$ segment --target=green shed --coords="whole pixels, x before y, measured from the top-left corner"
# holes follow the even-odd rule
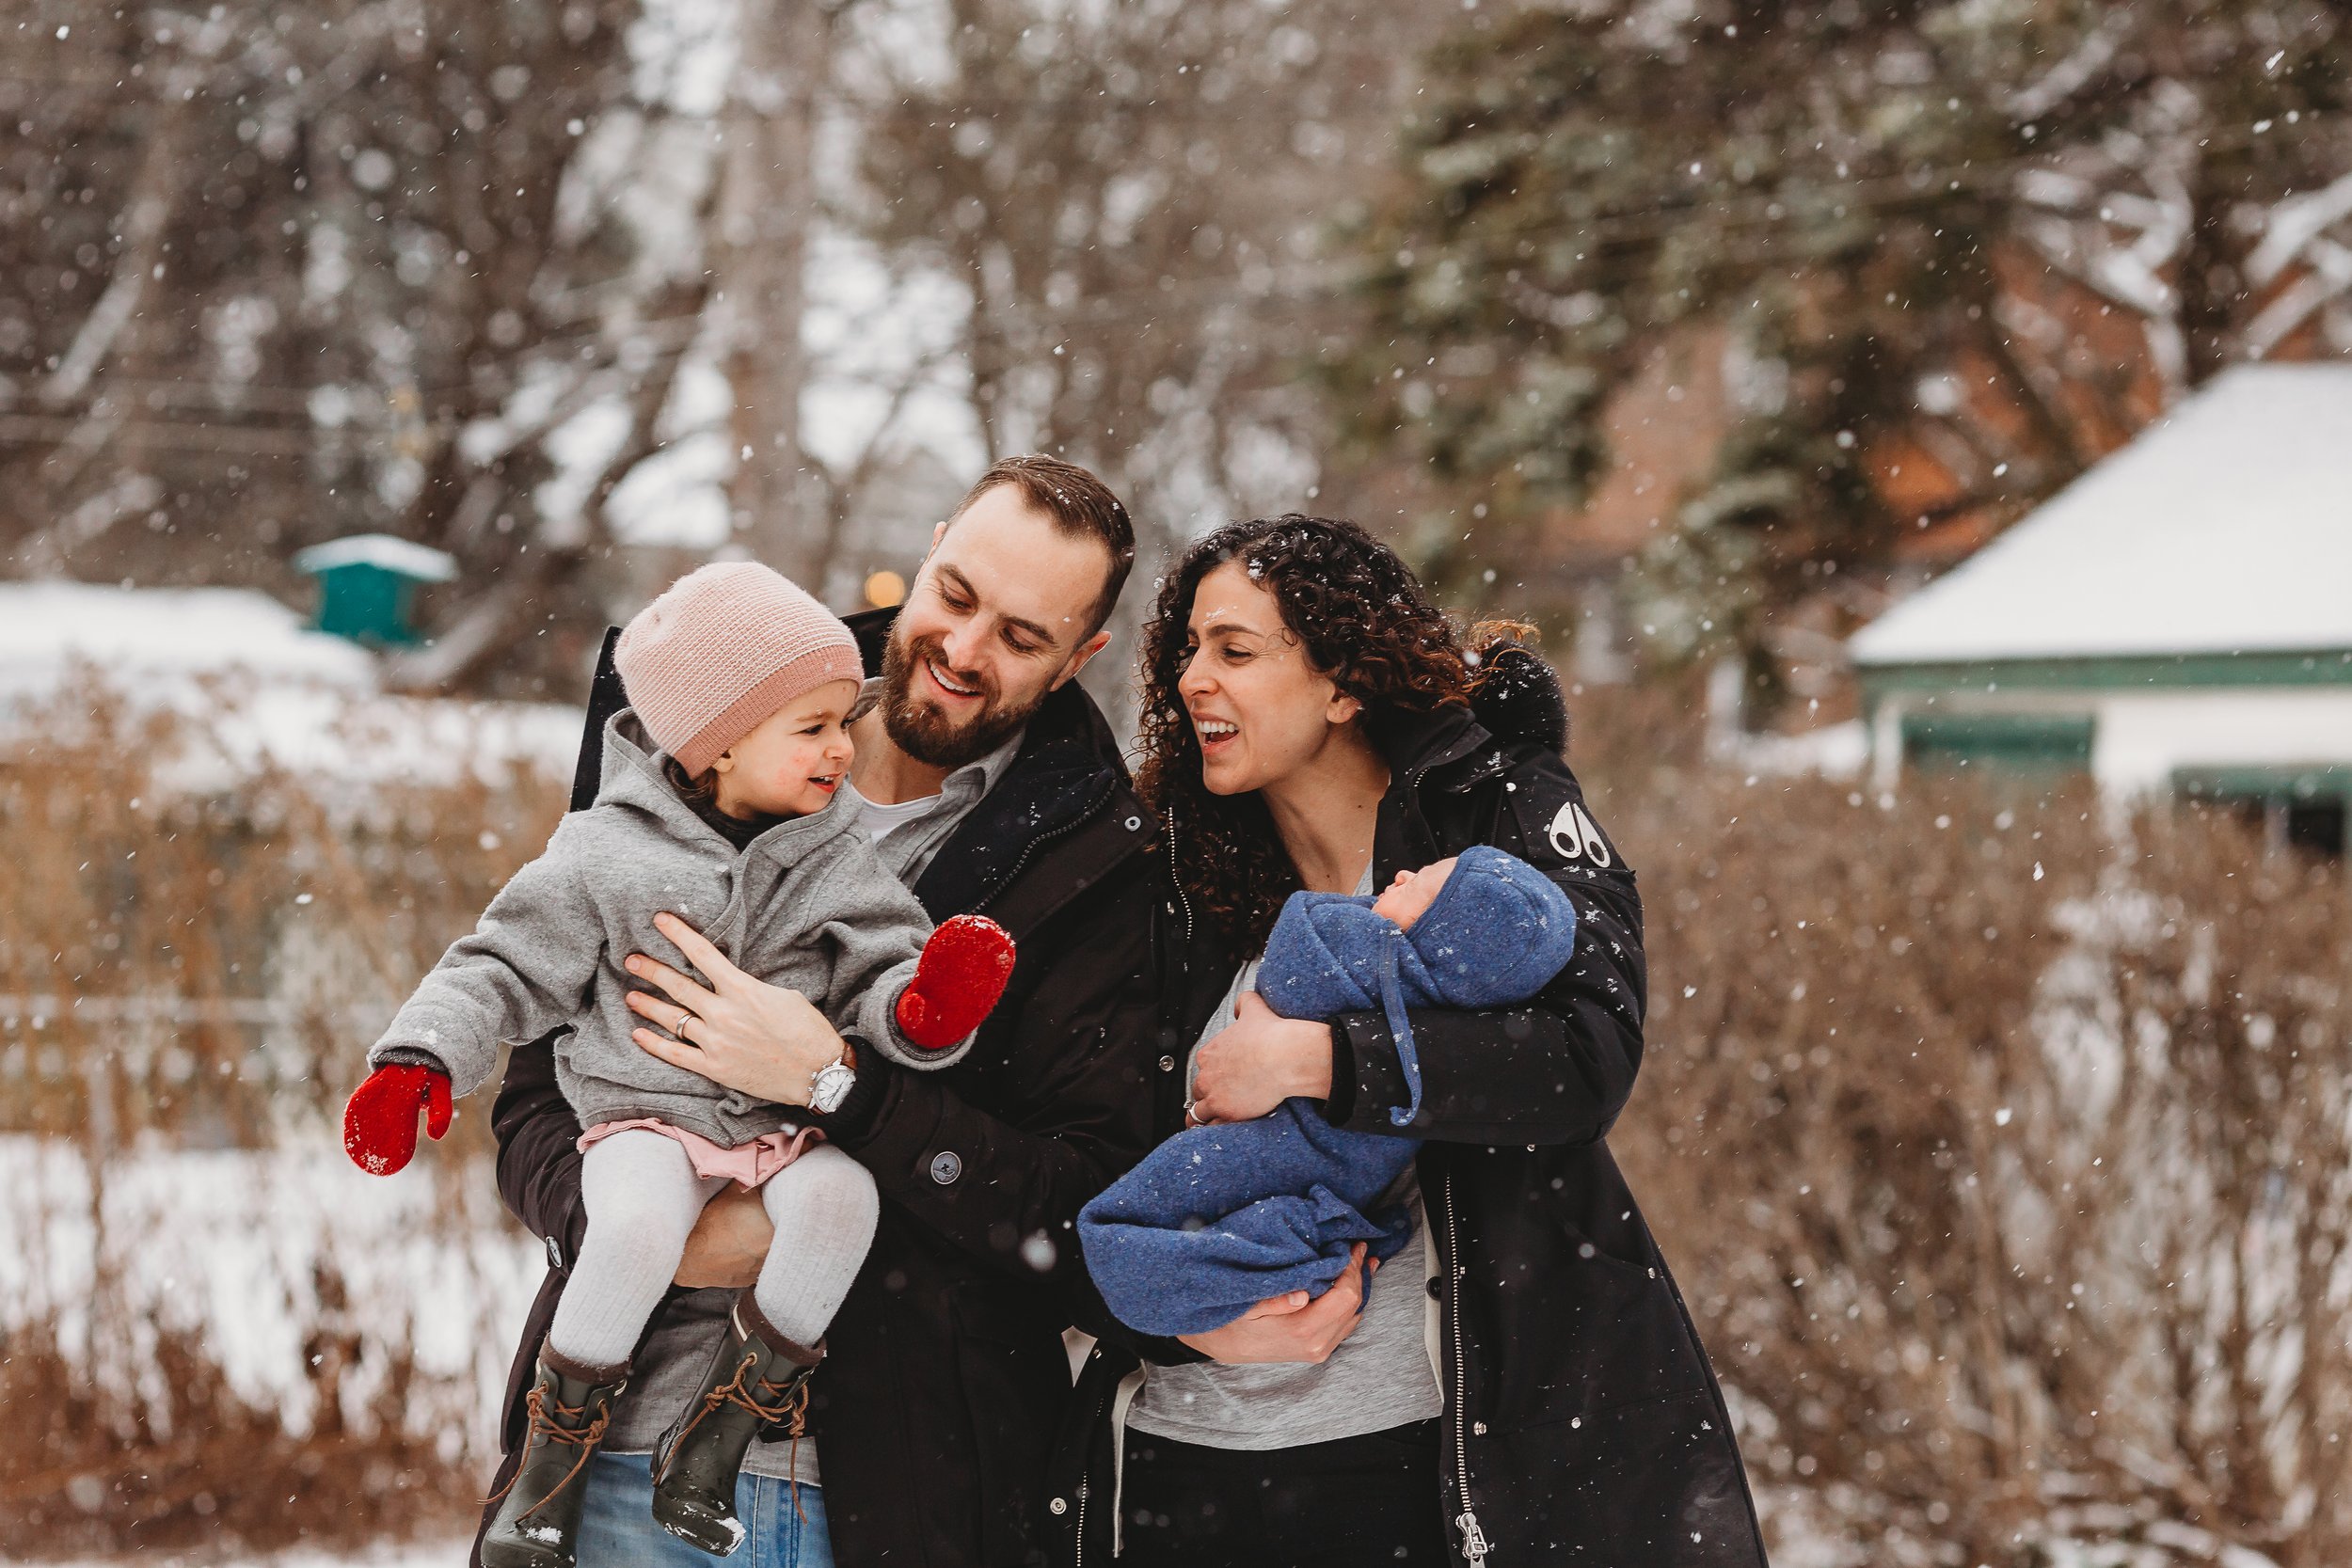
[[[321,589],[313,627],[371,647],[412,646],[422,640],[414,621],[414,596],[419,585],[449,581],[457,575],[457,562],[446,552],[389,534],[371,533],[342,538],[304,549],[293,558],[296,568],[317,578]]]
[[[1877,779],[1889,784],[1906,769],[1966,769],[2014,775],[2086,772],[2106,789],[2226,800],[2263,814],[2280,837],[2341,850],[2352,795],[2352,363],[2244,366],[2223,373],[1966,562],[1894,607],[1851,640]]]

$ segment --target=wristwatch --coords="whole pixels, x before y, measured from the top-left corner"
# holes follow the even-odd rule
[[[845,1038],[840,1056],[813,1073],[809,1101],[810,1108],[820,1114],[829,1114],[839,1109],[856,1082],[854,1046]]]

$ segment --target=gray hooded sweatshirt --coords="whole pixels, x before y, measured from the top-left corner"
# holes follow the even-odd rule
[[[446,1071],[457,1095],[470,1094],[495,1071],[500,1042],[525,1042],[569,1024],[554,1046],[559,1085],[583,1125],[649,1117],[732,1147],[793,1124],[788,1109],[748,1098],[646,1053],[629,1037],[644,1022],[626,1006],[625,993],[636,985],[620,962],[642,951],[690,970],[652,923],[665,910],[691,924],[750,975],[801,991],[836,1027],[912,1068],[939,1069],[960,1058],[970,1043],[924,1052],[898,1033],[893,1013],[933,925],[916,899],[886,867],[839,797],[823,811],[776,824],[739,851],[677,795],[665,777],[664,757],[628,709],[608,722],[600,788],[594,807],[564,817],[541,856],[519,869],[490,904],[473,932],[452,944],[370,1053],[370,1065],[422,1060]]]

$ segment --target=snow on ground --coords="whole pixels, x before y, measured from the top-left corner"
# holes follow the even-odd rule
[[[140,589],[59,580],[0,583],[0,697],[47,694],[83,665],[127,682],[235,674],[363,689],[374,685],[374,660],[365,650],[342,639],[310,630],[295,611],[260,591],[223,588]]]
[[[59,720],[109,697],[136,717],[171,713],[184,721],[182,754],[171,759],[168,782],[191,791],[218,788],[269,766],[325,776],[338,783],[450,784],[470,771],[486,782],[501,782],[516,767],[568,778],[579,740],[578,710],[562,705],[459,702],[382,695],[376,657],[347,640],[310,630],[296,612],[263,593],[235,589],[143,589],[51,580],[0,583],[0,754],[36,738],[72,739],[57,730]]]
[[[502,783],[516,768],[557,780],[570,777],[580,739],[581,711],[571,705],[477,702],[389,696],[352,700],[315,689],[279,688],[255,690],[213,714],[204,727],[217,752],[212,759],[189,758],[191,768],[207,759],[231,776],[270,767],[342,784],[454,784],[469,775],[486,784]]]
[[[578,709],[564,705],[462,702],[383,694],[376,657],[349,641],[310,630],[296,612],[263,593],[232,589],[140,589],[54,580],[0,583],[0,756],[36,741],[69,742],[79,716],[110,700],[134,717],[177,716],[176,752],[159,768],[167,786],[192,793],[217,791],[272,767],[348,786],[374,784],[446,785],[470,775],[487,784],[504,783],[516,768],[559,780],[570,775],[580,738]]]
[[[268,1150],[119,1149],[108,1155],[100,1183],[72,1143],[23,1135],[0,1138],[0,1332],[44,1321],[56,1328],[61,1351],[108,1394],[135,1397],[152,1374],[150,1357],[158,1327],[185,1332],[206,1347],[236,1396],[280,1414],[290,1433],[310,1431],[319,1412],[304,1343],[324,1324],[358,1339],[359,1363],[340,1388],[346,1419],[362,1430],[389,1351],[412,1352],[418,1371],[406,1409],[410,1430],[469,1434],[473,1446],[486,1445],[512,1348],[545,1268],[543,1252],[500,1211],[488,1164],[453,1161],[427,1143],[408,1169],[391,1180],[363,1175],[324,1133],[301,1147]]]
[[[494,785],[509,782],[516,771],[558,781],[570,777],[580,741],[580,712],[568,705],[474,702],[387,695],[310,680],[252,681],[240,675],[141,681],[129,674],[106,675],[85,666],[81,677],[66,673],[49,689],[23,691],[15,704],[0,694],[0,756],[34,744],[67,745],[86,737],[74,734],[81,717],[68,698],[82,677],[119,701],[129,718],[168,715],[177,719],[162,755],[151,759],[162,786],[183,794],[220,794],[270,768],[340,786],[449,786],[470,778]]]

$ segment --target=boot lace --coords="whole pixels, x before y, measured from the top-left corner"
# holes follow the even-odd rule
[[[610,1406],[585,1426],[576,1430],[563,1423],[579,1421],[588,1405],[567,1406],[536,1386],[528,1393],[524,1458],[527,1462],[532,1449],[539,1441],[576,1447],[580,1451],[570,1469],[541,1499],[516,1516],[517,1520],[528,1518],[560,1494],[580,1474],[597,1449],[611,1421]],[[484,1501],[485,1506],[501,1500],[520,1480],[524,1465],[518,1462],[514,1477]]]
[[[790,1465],[797,1472],[798,1447],[805,1433],[809,1378],[803,1374],[783,1385],[762,1378],[755,1380],[751,1375],[759,1359],[757,1352],[746,1350],[731,1379],[706,1391],[699,1408],[669,1447],[660,1472],[652,1478],[659,1483],[694,1429],[706,1418],[729,1404],[757,1417],[764,1428],[780,1427],[791,1440]],[[795,1509],[805,1524],[795,1480],[790,1484]]]

